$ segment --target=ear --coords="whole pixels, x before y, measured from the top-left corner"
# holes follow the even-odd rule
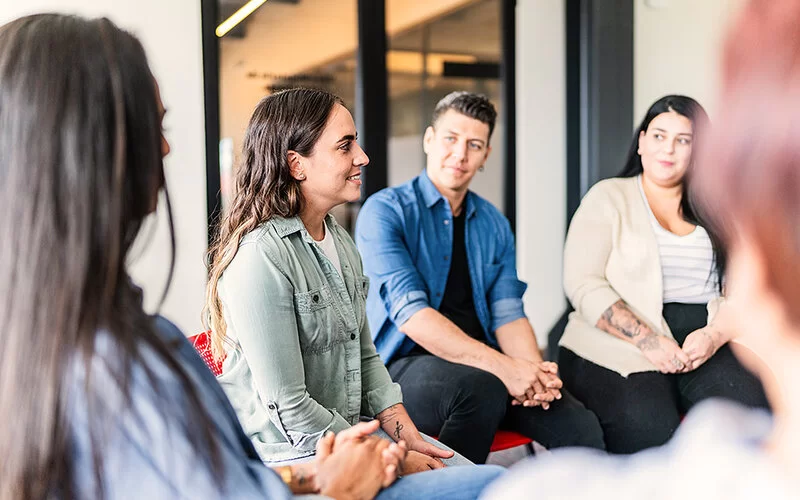
[[[642,145],[643,141],[645,137],[645,131],[640,131],[638,139],[638,145],[637,154],[641,155]]]
[[[423,150],[427,155],[429,151],[429,148],[433,141],[435,136],[435,132],[432,126],[428,126],[424,134],[423,141]]]
[[[299,181],[305,180],[306,175],[304,171],[304,163],[302,155],[294,151],[291,150],[287,152],[287,162],[289,166],[290,171],[290,175],[295,179]]]
[[[491,145],[488,145],[487,143],[486,150],[483,162],[485,164],[486,160],[487,161],[492,149]]]

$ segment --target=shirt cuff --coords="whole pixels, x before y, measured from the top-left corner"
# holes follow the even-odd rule
[[[391,311],[392,322],[399,328],[415,314],[419,311],[430,306],[428,301],[427,292],[416,290],[407,293],[393,304]]]
[[[524,308],[522,300],[515,298],[499,299],[491,304],[491,316],[492,320],[490,328],[491,332],[494,332],[502,326],[518,319],[526,317],[524,312]]]
[[[392,383],[367,392],[363,394],[362,401],[363,405],[362,412],[367,416],[375,417],[381,412],[386,409],[397,404],[402,403],[402,393],[399,384]]]

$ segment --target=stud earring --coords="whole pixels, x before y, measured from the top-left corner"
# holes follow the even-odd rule
[[[302,181],[306,179],[306,175],[304,173],[300,173],[298,177],[298,180]]]
[[[482,172],[486,169],[484,168],[486,167],[482,166],[478,168],[478,171]]]

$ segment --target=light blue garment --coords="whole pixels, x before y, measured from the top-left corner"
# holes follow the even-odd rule
[[[112,499],[138,498],[155,499],[238,499],[267,498],[279,500],[288,498],[292,495],[280,478],[262,464],[250,442],[242,431],[235,414],[219,385],[191,345],[174,325],[160,317],[156,322],[157,329],[167,343],[173,347],[175,356],[186,371],[214,425],[213,432],[218,438],[225,479],[220,488],[185,436],[184,429],[192,415],[186,414],[186,395],[175,375],[153,352],[144,349],[143,360],[154,374],[154,379],[149,379],[141,365],[132,366],[131,394],[132,406],[124,410],[122,395],[112,373],[118,369],[115,365],[114,346],[109,336],[100,334],[96,342],[97,354],[91,364],[94,391],[89,398],[84,389],[86,373],[81,363],[74,363],[70,387],[72,395],[68,412],[71,418],[74,475],[78,498],[94,498],[92,461],[89,451],[89,427],[86,410],[90,398],[113,417],[108,428],[108,441],[103,445],[104,473],[102,478],[106,497]],[[168,409],[164,408],[163,399],[173,402]],[[162,400],[156,397],[155,390],[162,392]]]
[[[493,465],[482,465],[480,466],[456,466],[438,470],[418,473],[398,479],[391,487],[384,490],[377,496],[377,500],[404,500],[408,499],[429,500],[468,500],[478,498],[487,486],[504,474],[506,470],[502,467]]]
[[[440,194],[424,172],[405,184],[380,191],[368,199],[360,211],[356,226],[356,241],[363,258],[365,272],[370,280],[370,290],[367,299],[367,313],[371,332],[379,353],[385,363],[412,350],[416,344],[397,328],[417,312],[428,306],[438,310],[442,300],[450,268],[450,260],[453,244],[453,217],[449,202]],[[490,202],[469,191],[466,197],[465,239],[475,310],[490,344],[497,346],[494,332],[503,325],[524,317],[522,298],[527,286],[517,275],[514,237],[507,219]]]
[[[573,500],[588,499],[611,500],[747,500],[758,499],[785,500],[798,498],[797,489],[790,484],[791,478],[784,475],[781,466],[764,450],[773,422],[765,410],[747,408],[732,402],[720,400],[708,400],[699,404],[690,411],[672,439],[664,446],[650,449],[631,455],[605,455],[593,450],[579,449],[558,449],[542,457],[529,459],[514,466],[507,476],[493,484],[483,495],[484,500],[502,500],[535,498],[539,500]]]
[[[330,214],[325,220],[327,230],[333,235],[342,270],[340,274],[298,218],[272,218],[244,237],[235,256],[220,280],[219,291],[227,326],[227,336],[230,344],[219,381],[231,401],[244,428],[263,460],[269,464],[313,455],[319,438],[329,430],[341,431],[358,422],[361,416],[373,417],[385,409],[402,401],[400,387],[393,382],[376,352],[366,319],[365,301],[368,285],[355,244]]]

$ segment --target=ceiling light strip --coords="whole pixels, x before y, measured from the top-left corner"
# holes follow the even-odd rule
[[[243,6],[217,27],[215,32],[217,37],[222,37],[230,31],[267,1],[268,0],[251,0]]]

